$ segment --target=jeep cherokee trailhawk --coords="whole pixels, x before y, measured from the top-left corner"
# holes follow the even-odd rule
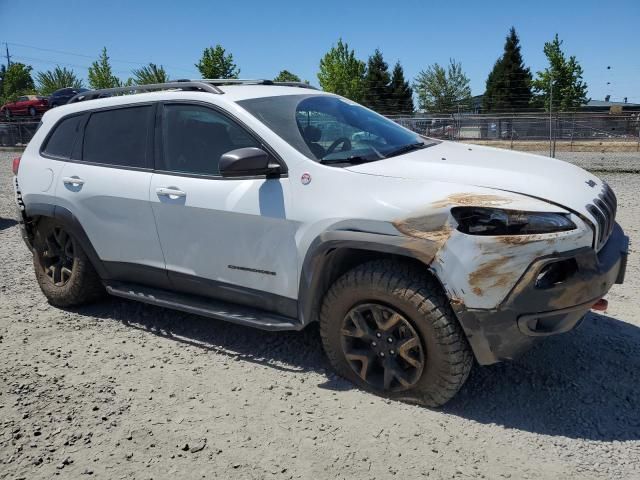
[[[615,221],[616,197],[607,184],[580,168],[551,158],[423,137],[347,99],[298,84],[275,84],[269,81],[194,80],[80,93],[67,105],[48,112],[21,158],[14,162],[16,196],[26,242],[33,253],[36,280],[51,304],[64,307],[91,301],[106,292],[113,295],[268,330],[298,330],[317,320],[325,352],[337,372],[361,387],[395,398],[437,407],[451,398],[466,380],[474,358],[483,365],[514,358],[539,339],[573,329],[590,309],[604,307],[603,297],[614,283],[623,282],[628,239]]]

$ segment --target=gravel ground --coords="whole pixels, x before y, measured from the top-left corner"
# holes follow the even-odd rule
[[[433,410],[389,401],[361,392],[329,372],[315,327],[300,333],[268,333],[113,298],[81,309],[62,310],[49,306],[36,285],[29,255],[15,224],[9,161],[13,154],[0,152],[0,424],[0,479],[69,478],[141,479],[156,478],[351,478],[564,478],[640,478],[640,307],[635,299],[640,269],[637,252],[630,259],[626,285],[615,287],[609,297],[611,309],[603,315],[591,314],[578,330],[547,340],[516,362],[474,369],[462,392],[443,409]],[[605,174],[620,198],[619,220],[633,240],[638,241],[640,175]]]

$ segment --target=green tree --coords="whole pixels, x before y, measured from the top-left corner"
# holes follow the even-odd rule
[[[537,77],[533,82],[533,87],[543,100],[545,109],[549,111],[550,107],[555,111],[576,111],[580,106],[588,101],[587,94],[587,84],[582,80],[583,70],[575,56],[570,56],[568,60],[561,48],[562,43],[556,33],[553,41],[545,43],[544,52],[550,65],[544,70],[537,72]],[[552,88],[553,105],[550,105],[551,89]]]
[[[113,88],[122,86],[121,80],[112,73],[112,69],[109,60],[106,47],[103,47],[101,54],[97,61],[93,62],[91,67],[89,67],[88,76],[89,86],[93,89],[100,89]]]
[[[198,69],[203,78],[216,79],[237,79],[240,72],[240,70],[234,62],[232,53],[227,54],[225,49],[218,44],[214,47],[209,47],[204,49],[202,57],[199,62],[195,65]]]
[[[483,98],[483,107],[485,111],[503,111],[522,110],[528,108],[532,99],[531,85],[532,76],[529,68],[525,67],[521,52],[520,42],[515,30],[512,26],[506,39],[503,54],[496,62],[486,81],[486,89]]]
[[[12,101],[22,95],[33,93],[35,90],[35,85],[31,75],[32,67],[19,63],[12,63],[4,74],[3,81],[3,96],[5,101]]]
[[[365,63],[357,59],[353,50],[349,50],[348,44],[339,39],[337,45],[332,47],[323,57],[320,62],[320,69],[318,75],[319,83],[323,90],[337,94],[358,102],[362,100],[364,92],[364,79],[366,68]]]
[[[391,85],[390,87],[391,78],[388,69],[388,64],[384,61],[383,56],[379,49],[375,49],[375,53],[368,58],[366,73],[364,79],[364,92],[362,104],[379,113],[384,114],[388,112],[391,101]]]
[[[149,64],[138,69],[132,70],[133,77],[132,80],[133,84],[142,85],[148,84],[165,83],[169,81],[168,75],[164,68],[153,63],[149,63]]]
[[[42,95],[49,95],[59,89],[68,87],[77,88],[82,88],[83,84],[82,80],[76,76],[74,72],[63,67],[56,66],[54,70],[41,71],[36,74],[36,80],[38,87],[38,92]]]
[[[414,87],[417,93],[419,104],[419,108],[432,112],[446,113],[454,111],[460,104],[468,104],[471,98],[471,92],[468,78],[463,72],[461,63],[457,63],[454,59],[450,59],[450,63],[447,69],[436,63],[419,73],[415,80]]]
[[[406,115],[413,114],[414,110],[413,95],[413,90],[408,81],[405,80],[403,69],[399,61],[395,65],[392,74],[390,87],[391,95],[389,110],[389,114]]]
[[[296,75],[292,73],[287,70],[283,70],[272,80],[275,82],[301,82],[301,78]]]

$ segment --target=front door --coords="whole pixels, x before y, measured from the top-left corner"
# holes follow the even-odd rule
[[[157,137],[157,166],[151,182],[150,197],[170,280],[175,289],[266,309],[290,316],[296,316],[297,278],[297,259],[295,241],[295,225],[287,219],[289,200],[288,178],[271,179],[259,178],[225,179],[219,175],[218,164],[221,155],[231,150],[247,147],[261,147],[261,142],[243,127],[218,110],[201,104],[168,103],[163,106]]]

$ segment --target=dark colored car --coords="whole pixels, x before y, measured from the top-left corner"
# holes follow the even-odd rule
[[[88,91],[88,89],[82,88],[69,88],[63,88],[53,92],[49,98],[49,104],[51,108],[66,104],[72,97],[79,93]]]
[[[47,97],[36,95],[25,95],[18,97],[14,102],[9,102],[0,107],[0,113],[4,115],[8,119],[15,115],[26,115],[34,117],[39,114],[43,113],[50,108]]]

